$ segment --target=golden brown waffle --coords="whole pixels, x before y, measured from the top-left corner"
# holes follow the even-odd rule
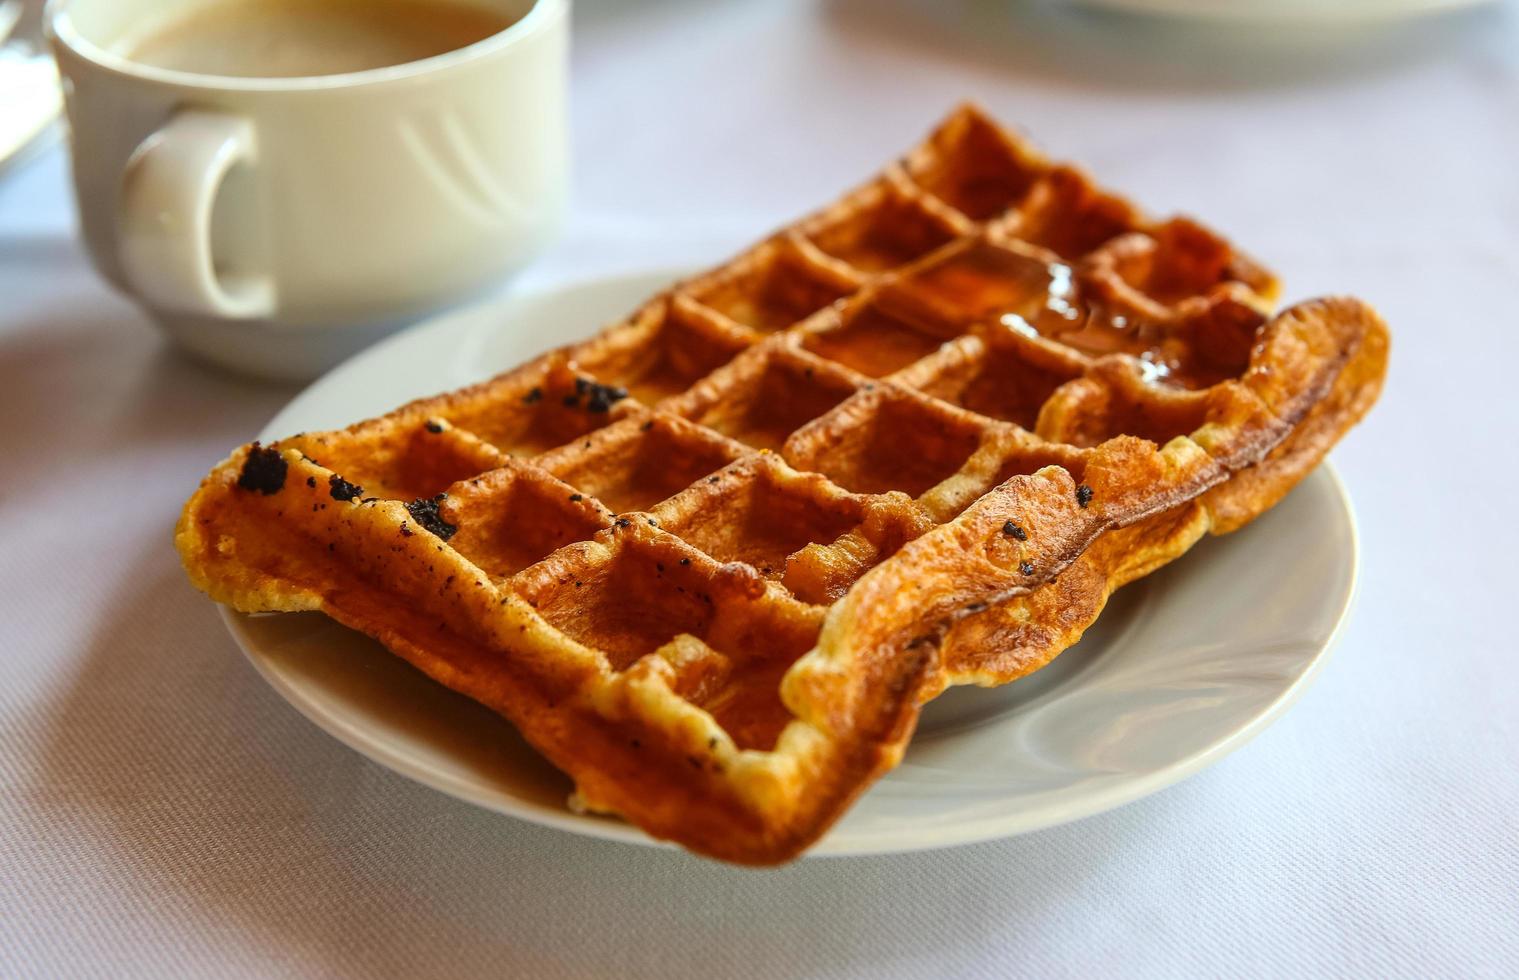
[[[1037,668],[1082,635],[1114,588],[1174,558],[1205,533],[1233,530],[1278,501],[1375,401],[1385,368],[1387,331],[1369,307],[1348,298],[1311,301],[1267,319],[1275,280],[1212,233],[1185,218],[1153,223],[1071,167],[1054,165],[968,106],[878,179],[713,272],[677,286],[595,337],[466,390],[418,402],[350,429],[241,447],[212,472],[186,506],[176,540],[192,580],[215,598],[246,611],[319,610],[375,637],[432,677],[500,711],[577,784],[577,802],[709,855],[749,864],[785,861],[814,841],[868,783],[900,758],[922,702],[952,683],[1001,684]]]

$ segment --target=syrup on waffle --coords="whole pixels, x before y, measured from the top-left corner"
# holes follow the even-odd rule
[[[574,805],[615,814],[701,853],[748,864],[794,858],[903,752],[922,702],[953,683],[1001,684],[1036,669],[1081,636],[1113,589],[1177,557],[1204,534],[1235,529],[1279,500],[1375,401],[1385,369],[1387,332],[1375,312],[1353,299],[1314,300],[1270,317],[1274,278],[1192,220],[1152,221],[1072,167],[1053,164],[972,107],[961,107],[919,147],[868,184],[712,272],[676,286],[596,336],[468,389],[421,401],[345,430],[241,447],[213,471],[185,507],[176,541],[193,582],[241,611],[318,610],[375,637],[435,679],[500,711],[578,785]]]

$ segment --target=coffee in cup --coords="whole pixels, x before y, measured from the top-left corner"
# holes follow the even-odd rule
[[[118,42],[118,51],[135,62],[182,72],[243,77],[309,77],[362,71],[418,61],[473,44],[508,28],[517,18],[502,10],[460,0],[219,0],[187,9]]]

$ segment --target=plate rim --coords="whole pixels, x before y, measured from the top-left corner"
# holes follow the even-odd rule
[[[1361,537],[1350,492],[1332,462],[1325,458],[1303,481],[1324,473],[1349,540],[1348,579],[1327,635],[1313,641],[1319,648],[1275,697],[1221,738],[1166,765],[1014,813],[972,820],[917,835],[904,833],[840,836],[837,824],[803,854],[803,858],[860,857],[916,852],[966,845],[1030,833],[1081,820],[1131,803],[1183,781],[1241,748],[1285,714],[1315,682],[1342,639],[1360,592]],[[589,837],[674,850],[676,844],[650,836],[636,826],[616,818],[575,812],[566,807],[482,791],[447,773],[437,771],[376,740],[363,726],[327,709],[300,684],[285,676],[259,652],[245,624],[253,616],[219,605],[222,621],[245,658],[276,693],[319,729],[372,762],[413,781],[473,805],[528,822]],[[494,312],[506,313],[518,304],[613,284],[675,279],[666,269],[567,280],[537,289],[507,292],[484,302],[436,316],[351,356],[297,393],[259,430],[258,439],[276,438],[280,421],[312,392],[333,382],[335,377],[363,369],[363,361],[385,358],[387,350],[421,334],[457,329]]]

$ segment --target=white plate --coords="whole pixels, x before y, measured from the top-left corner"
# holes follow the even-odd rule
[[[1189,18],[1206,21],[1260,24],[1350,25],[1390,21],[1456,11],[1491,4],[1496,0],[1075,0],[1078,4],[1133,13]]]
[[[811,852],[814,856],[900,852],[989,839],[1048,827],[1115,807],[1172,784],[1224,756],[1274,720],[1299,696],[1321,666],[1350,606],[1356,578],[1357,542],[1349,500],[1327,465],[1257,523],[1227,538],[1203,541],[1181,561],[1119,592],[1085,639],[1036,675],[997,690],[956,689],[929,705],[903,764],[879,781]],[[436,684],[369,639],[315,614],[256,616],[224,613],[230,632],[270,684],[317,725],[378,763],[438,790],[502,813],[588,835],[639,843],[654,843],[631,825],[565,809],[570,782],[533,752],[506,721],[479,705]],[[299,431],[336,427],[390,409],[413,397],[458,387],[587,334],[671,281],[672,274],[628,277],[498,301],[417,327],[353,358],[298,396],[260,434],[266,442]]]

